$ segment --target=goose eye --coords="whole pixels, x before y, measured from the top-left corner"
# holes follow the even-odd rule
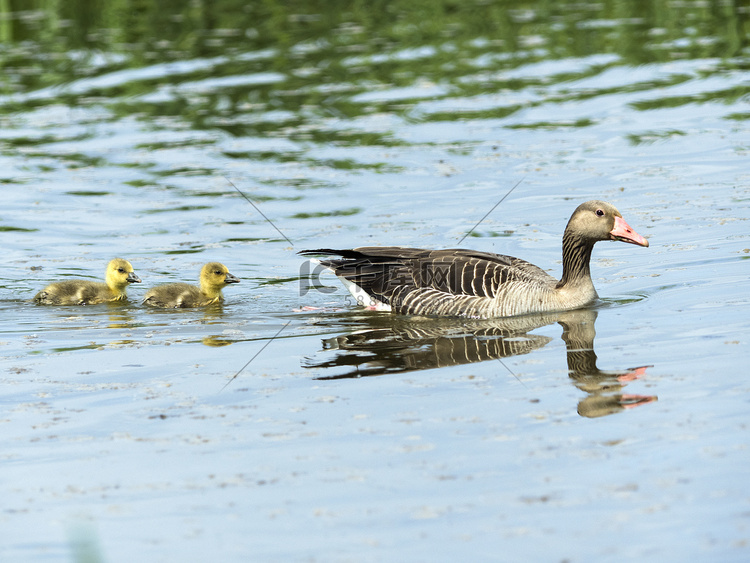
[[[601,209],[597,209],[595,213],[596,213],[597,216],[601,217],[605,215],[604,211]]]
[[[124,269],[120,267],[119,269],[118,267],[118,272],[121,273],[125,273]]]
[[[217,275],[221,275],[222,273],[221,271],[217,270],[214,273]]]

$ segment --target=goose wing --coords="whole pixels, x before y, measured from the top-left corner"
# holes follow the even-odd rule
[[[402,247],[362,247],[349,250],[322,249],[302,251],[302,255],[329,254],[339,255],[341,259],[320,260],[321,265],[331,269],[337,275],[357,285],[370,295],[387,304],[396,292],[402,297],[407,292],[418,290],[432,290],[449,295],[492,299],[509,284],[516,282],[546,285],[555,284],[556,280],[539,268],[523,260],[508,256],[463,249],[427,250]]]
[[[556,282],[551,276],[539,268],[528,262],[511,256],[461,249],[431,250],[423,256],[418,256],[409,261],[414,277],[416,287],[433,289],[453,295],[471,296],[483,298],[494,298],[510,284],[520,283],[531,284],[547,284]]]

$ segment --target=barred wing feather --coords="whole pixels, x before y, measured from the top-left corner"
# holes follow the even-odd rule
[[[318,254],[337,254],[343,258],[320,261],[321,265],[330,268],[335,274],[363,291],[376,303],[381,303],[400,313],[428,315],[455,315],[473,317],[483,317],[496,315],[497,301],[516,287],[535,285],[546,291],[555,286],[556,280],[539,268],[523,260],[503,255],[460,249],[431,250],[397,247],[363,247],[350,250],[321,249],[305,251],[305,255]]]

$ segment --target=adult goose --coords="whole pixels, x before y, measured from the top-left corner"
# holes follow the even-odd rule
[[[86,305],[127,299],[126,288],[131,283],[140,283],[141,279],[136,275],[130,262],[124,259],[116,258],[109,262],[106,271],[104,283],[87,280],[69,280],[52,283],[36,294],[34,301],[40,304],[63,305]]]
[[[167,308],[185,308],[200,307],[223,302],[222,290],[227,284],[239,283],[240,279],[230,273],[225,265],[217,262],[212,262],[204,265],[200,273],[200,287],[184,283],[172,283],[154,287],[147,292],[144,298],[144,304],[156,307]]]
[[[319,260],[320,264],[336,274],[360,304],[373,309],[405,314],[435,316],[458,316],[476,318],[491,318],[577,309],[592,303],[598,296],[590,276],[590,259],[594,243],[604,240],[617,240],[647,247],[648,241],[631,229],[614,206],[605,202],[594,200],[581,204],[573,213],[563,234],[563,274],[559,281],[535,265],[515,257],[462,249],[429,250],[401,247],[365,247],[344,250],[322,249],[300,251],[301,255],[337,255],[342,258]]]

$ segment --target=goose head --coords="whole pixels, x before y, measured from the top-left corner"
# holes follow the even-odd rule
[[[217,262],[211,262],[202,267],[200,275],[200,285],[203,292],[212,297],[220,293],[222,288],[229,284],[235,283],[239,283],[240,279],[230,273],[225,265]]]
[[[648,240],[634,231],[622,217],[621,213],[612,205],[602,201],[592,200],[579,205],[571,217],[565,232],[588,243],[592,244],[598,241],[613,240],[625,242],[645,247],[649,246]]]
[[[136,275],[130,262],[123,259],[117,258],[110,261],[108,265],[105,278],[107,286],[114,291],[121,292],[131,283],[140,283],[141,279]]]

